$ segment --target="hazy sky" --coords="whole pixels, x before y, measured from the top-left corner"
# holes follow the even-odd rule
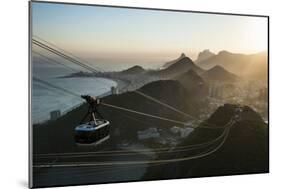
[[[36,35],[80,56],[89,59],[115,59],[144,62],[149,63],[162,61],[177,58],[182,51],[193,59],[196,59],[198,52],[205,49],[209,49],[216,53],[221,50],[227,50],[232,52],[247,53],[256,53],[267,49],[267,19],[259,17],[231,16],[209,14],[163,11],[99,7],[59,4],[41,3],[32,2],[33,35]]]

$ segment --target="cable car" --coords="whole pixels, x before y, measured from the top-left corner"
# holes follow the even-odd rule
[[[84,121],[89,115],[90,117],[90,121],[79,125],[75,128],[75,141],[78,146],[96,146],[102,143],[110,138],[110,122],[107,120],[103,119],[102,115],[98,112],[97,108],[100,103],[100,99],[88,95],[82,96],[84,95],[80,96],[87,101],[89,105],[89,108],[87,113],[81,122],[85,122]]]

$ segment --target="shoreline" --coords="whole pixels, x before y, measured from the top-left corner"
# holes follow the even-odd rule
[[[118,94],[125,92],[127,92],[123,90],[127,90],[125,89],[132,83],[127,80],[123,79],[118,78],[120,79],[115,78],[105,77],[96,77],[98,78],[107,79],[113,81],[117,83],[116,87],[118,91]],[[110,90],[109,92],[111,92]]]
[[[130,82],[124,79],[119,79],[107,77],[102,77],[101,77],[98,76],[93,78],[102,79],[113,81],[117,84],[116,85],[115,87],[117,88],[118,92],[117,94],[122,94],[120,93],[126,92],[126,88],[130,85]],[[61,115],[56,119],[60,118],[66,114],[78,108],[84,104],[84,102],[81,102],[63,111],[61,111]],[[49,117],[48,118],[40,120],[39,120],[32,122],[32,125],[41,125],[53,120]],[[109,87],[107,91],[99,95],[97,95],[98,97],[103,98],[112,94],[111,89],[111,87]],[[86,78],[84,77],[75,77],[78,78]]]

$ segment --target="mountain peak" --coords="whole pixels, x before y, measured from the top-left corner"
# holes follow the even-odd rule
[[[209,49],[206,49],[204,50],[198,54],[198,57],[196,61],[197,63],[201,61],[205,60],[215,55],[215,54],[210,51]]]
[[[231,73],[221,66],[219,65],[217,65],[208,70],[202,75],[205,80],[208,81],[212,81],[229,82],[234,82],[236,81],[238,77],[235,74]]]
[[[223,50],[219,52],[218,55],[226,55],[231,54],[231,53],[225,50]]]
[[[134,65],[136,66],[131,67],[126,70],[122,71],[122,73],[127,74],[135,74],[142,73],[146,70],[145,69],[138,65]]]
[[[193,64],[193,61],[188,57],[184,56],[183,58],[176,62],[174,63],[176,64],[180,63],[189,64]]]
[[[167,68],[180,60],[186,57],[187,56],[183,53],[181,53],[181,54],[178,58],[171,61],[167,62],[163,65],[163,68]]]
[[[206,121],[210,123],[215,123],[220,125],[220,122],[224,124],[228,122],[236,113],[237,115],[237,109],[240,109],[241,113],[240,118],[242,119],[239,121],[245,121],[254,120],[257,122],[265,123],[264,122],[262,118],[258,113],[248,106],[243,106],[241,107],[237,105],[233,104],[225,104],[221,106],[209,117],[210,118]]]
[[[211,70],[221,71],[225,71],[228,72],[226,69],[219,65],[217,65],[215,66],[210,69],[209,68],[209,72]]]

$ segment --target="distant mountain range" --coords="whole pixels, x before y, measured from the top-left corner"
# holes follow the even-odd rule
[[[232,53],[226,51],[222,51],[215,55],[201,61],[199,61],[197,65],[205,69],[209,69],[217,65],[219,65],[223,67],[233,73],[240,76],[249,76],[253,78],[265,78],[267,75],[268,66],[267,61],[267,53],[265,52],[254,54],[249,55]]]
[[[238,77],[234,74],[229,72],[221,66],[217,65],[206,71],[201,75],[205,81],[210,82],[216,81],[221,82],[234,82],[238,80]]]
[[[205,50],[200,52],[197,59],[195,63],[188,57],[183,53],[176,59],[168,62],[163,65],[162,69],[156,70],[147,70],[140,66],[136,65],[127,69],[116,73],[127,75],[147,74],[147,76],[156,76],[162,78],[169,79],[173,79],[178,76],[192,70],[200,76],[207,82],[212,81],[224,81],[231,82],[236,81],[239,77],[241,78],[246,77],[250,79],[267,79],[268,66],[267,59],[267,53],[263,52],[255,54],[248,55],[242,54],[232,53],[225,51],[221,51],[217,54],[212,53],[210,50]],[[99,74],[95,74],[84,72],[78,72],[62,77],[89,77],[102,75],[103,77],[106,73]]]
[[[215,53],[213,53],[208,49],[205,50],[199,53],[197,60],[194,62],[196,63],[200,62],[209,58],[215,55]]]
[[[146,70],[142,67],[138,65],[134,66],[121,72],[121,73],[126,74],[140,74],[145,72]]]
[[[159,74],[173,78],[179,81],[185,86],[189,86],[189,89],[194,87],[198,83],[205,84],[205,82],[211,82],[215,81],[226,82],[233,82],[237,81],[238,77],[234,74],[228,71],[223,67],[218,65],[216,65],[207,70],[204,70],[196,64],[189,58],[182,54],[179,58],[173,61],[169,62],[169,66],[165,69],[158,71],[158,75]],[[201,58],[202,56],[206,58],[208,58],[203,54],[209,54],[209,58],[210,57],[216,56],[208,50],[206,50],[201,53]]]
[[[167,68],[173,64],[186,57],[187,56],[183,53],[179,56],[181,57],[176,58],[178,59],[172,60],[164,64],[162,68],[164,69]]]
[[[187,85],[189,90],[194,88],[199,82],[202,86],[207,83],[214,82],[234,82],[238,80],[239,78],[236,74],[232,73],[229,71],[224,67],[220,65],[215,65],[207,70],[202,69],[199,65],[202,65],[200,64],[195,64],[188,56],[187,58],[184,54],[180,54],[182,55],[177,59],[169,62],[169,66],[167,68],[159,70],[156,70],[149,72],[149,74],[156,75],[160,76],[165,78],[178,80],[185,88]],[[206,56],[202,54],[209,54],[211,58],[207,58],[206,59],[202,61],[204,62],[218,55],[211,55],[214,54],[209,51],[210,50],[206,50],[201,53],[201,56]]]
[[[161,70],[156,73],[161,76],[171,78],[176,77],[176,76],[186,72],[192,69],[194,71],[199,74],[203,73],[205,71],[194,63],[189,57],[184,56],[184,54],[182,54],[182,56],[175,61],[166,68]]]

